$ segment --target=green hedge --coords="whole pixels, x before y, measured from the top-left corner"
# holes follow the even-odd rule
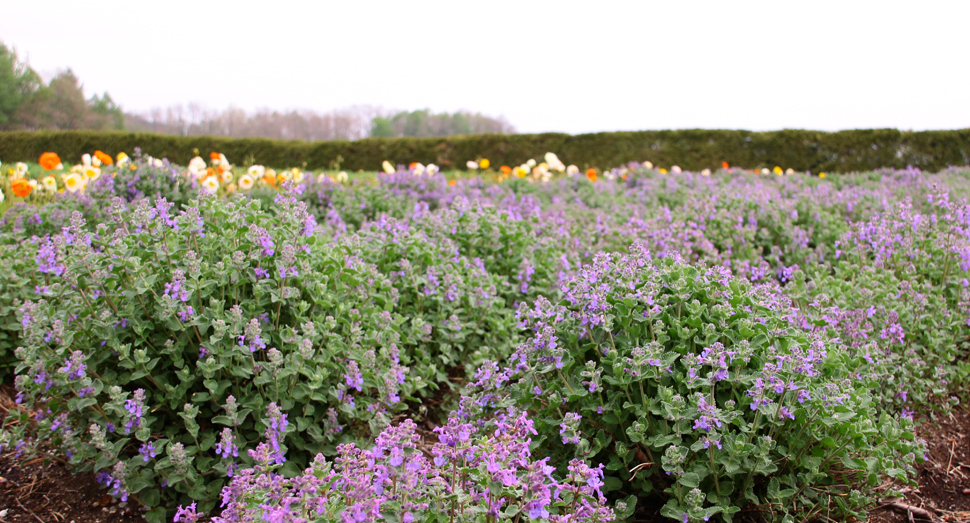
[[[970,129],[939,131],[903,132],[893,129],[856,130],[835,132],[792,130],[765,132],[690,129],[686,130],[622,132],[573,135],[561,134],[475,135],[435,138],[372,138],[355,141],[291,141],[260,138],[191,137],[140,133],[81,131],[24,131],[0,132],[0,162],[36,160],[42,152],[53,151],[69,162],[78,162],[81,155],[99,149],[114,155],[120,151],[131,152],[137,145],[147,154],[185,165],[197,148],[204,156],[211,151],[220,151],[238,165],[252,155],[257,163],[277,167],[306,165],[308,169],[330,168],[338,158],[342,158],[341,168],[349,170],[378,170],[383,161],[436,163],[443,168],[462,168],[467,160],[488,157],[493,165],[515,165],[550,151],[556,152],[563,161],[583,167],[609,168],[626,162],[648,160],[659,166],[677,165],[690,170],[719,167],[722,161],[748,168],[780,166],[800,170],[843,172],[911,165],[934,171],[952,165],[970,165]]]

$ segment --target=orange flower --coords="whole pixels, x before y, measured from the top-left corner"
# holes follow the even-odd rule
[[[46,170],[52,170],[56,168],[58,164],[61,164],[61,160],[56,153],[49,152],[45,152],[40,156],[39,160],[39,164]]]
[[[211,152],[210,155],[210,159],[213,160],[220,160],[220,153],[215,152]]]
[[[266,174],[262,179],[265,184],[271,186],[275,186],[276,184],[276,176],[272,174]]]
[[[109,155],[99,150],[96,150],[94,156],[100,160],[103,165],[111,165],[113,162],[113,158]]]
[[[504,175],[508,175],[511,173],[511,169],[510,167],[506,165],[502,165],[500,168],[500,170]]]
[[[413,162],[409,164],[409,169],[414,169],[417,167],[418,163],[419,162]]]
[[[27,180],[23,178],[19,178],[12,181],[11,186],[12,191],[16,196],[21,197],[27,197],[32,192],[32,188]]]
[[[451,180],[448,181],[449,186],[455,186],[457,183],[457,181],[453,179]]]
[[[723,169],[728,169],[729,167],[729,163],[725,161],[723,161],[722,164],[721,163]]]
[[[587,170],[586,175],[588,179],[592,182],[596,182],[597,178],[597,173],[595,169],[591,168]]]

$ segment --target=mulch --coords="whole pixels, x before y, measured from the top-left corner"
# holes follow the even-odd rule
[[[916,434],[926,440],[929,448],[929,460],[918,465],[917,486],[900,489],[904,494],[903,498],[886,498],[879,508],[870,511],[869,521],[873,523],[911,523],[917,521],[930,521],[950,523],[970,522],[970,411],[965,407],[958,407],[944,413],[937,413],[936,420],[927,420],[918,427]]]

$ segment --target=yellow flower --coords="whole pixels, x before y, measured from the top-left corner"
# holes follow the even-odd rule
[[[779,176],[783,174],[783,171],[781,167],[779,166],[775,166],[773,170],[774,174],[779,175]]]
[[[524,178],[528,175],[529,171],[528,167],[525,165],[519,166],[513,169],[513,173],[516,177],[520,178]]]
[[[490,165],[490,161],[488,159],[484,158],[479,162],[479,164],[480,168],[484,169],[488,169]]]
[[[383,169],[385,173],[390,174],[394,173],[396,170],[395,168],[389,161],[385,160],[382,165]]]
[[[304,180],[305,176],[303,172],[299,169],[295,168],[293,170],[293,181],[297,183],[301,183]]]
[[[65,188],[71,193],[75,193],[84,188],[84,180],[81,176],[76,173],[71,173],[66,175],[63,180]]]
[[[826,173],[825,172],[821,172],[819,175],[820,178],[824,178],[826,177]]]
[[[667,174],[668,170],[664,168],[660,168],[659,171],[662,174]]]
[[[238,185],[240,189],[247,191],[251,189],[254,185],[254,179],[248,174],[243,174],[239,179]]]
[[[55,178],[52,174],[43,179],[43,185],[46,190],[50,192],[57,192],[57,183]]]
[[[203,180],[202,184],[202,188],[211,194],[215,194],[218,190],[220,185],[218,181],[215,176],[208,176]]]
[[[129,158],[127,154],[123,152],[119,152],[116,156],[116,159],[117,165],[121,166],[129,160]]]

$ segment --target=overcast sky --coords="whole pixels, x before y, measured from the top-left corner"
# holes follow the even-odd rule
[[[68,66],[83,80],[86,94],[107,92],[129,112],[196,101],[213,110],[227,107],[332,110],[363,103],[388,109],[468,110],[506,117],[520,132],[557,131],[575,133],[617,130],[688,128],[776,129],[799,128],[826,130],[880,127],[920,130],[970,127],[970,1],[713,1],[459,1],[234,1],[91,1],[0,0],[0,39],[47,77]]]

